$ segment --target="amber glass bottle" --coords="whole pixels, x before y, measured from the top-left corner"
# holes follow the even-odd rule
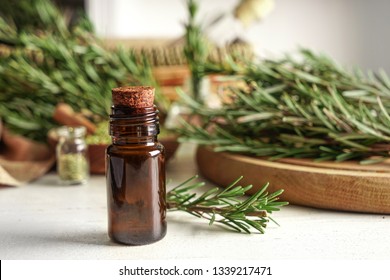
[[[110,238],[116,242],[132,245],[141,245],[151,243],[162,239],[166,233],[166,220],[164,147],[156,140],[159,132],[159,126],[158,111],[153,104],[154,88],[150,87],[121,87],[112,90],[113,100],[112,113],[110,117],[110,134],[112,138],[112,144],[106,150],[106,168],[108,203],[108,230]]]

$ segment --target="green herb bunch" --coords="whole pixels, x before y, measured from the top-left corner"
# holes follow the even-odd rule
[[[183,141],[191,141],[201,144],[214,146],[216,151],[237,152],[257,156],[267,157],[272,160],[288,157],[303,158],[313,158],[318,161],[329,160],[343,161],[353,159],[365,164],[381,161],[389,157],[390,123],[390,78],[383,72],[363,74],[361,70],[346,71],[326,56],[316,54],[305,48],[299,52],[299,58],[287,57],[277,60],[264,60],[256,62],[249,62],[243,67],[228,59],[222,64],[211,64],[206,62],[203,66],[205,74],[236,75],[246,86],[230,87],[231,96],[222,98],[224,101],[220,109],[211,109],[202,103],[182,94],[183,99],[189,107],[193,109],[193,114],[200,116],[203,121],[202,127],[186,124],[180,131]]]
[[[64,102],[70,105],[74,110],[79,111],[86,109],[99,118],[105,119],[108,114],[111,102],[111,88],[123,85],[145,84],[155,85],[149,64],[143,57],[136,56],[132,51],[120,48],[113,50],[104,49],[102,42],[94,35],[92,25],[86,16],[80,15],[77,21],[71,23],[52,2],[47,0],[19,1],[13,1],[1,0],[2,12],[0,19],[0,46],[3,50],[0,54],[0,116],[9,128],[16,133],[38,140],[45,140],[48,130],[57,125],[52,118],[53,111],[57,103]],[[162,100],[159,95],[156,100]]]

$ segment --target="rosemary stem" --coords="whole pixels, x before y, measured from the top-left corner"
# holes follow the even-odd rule
[[[188,206],[190,207],[183,206],[178,203],[172,202],[167,202],[167,208],[170,209],[181,209],[185,208],[186,210],[191,212],[206,213],[212,213],[221,214],[225,213],[230,209],[226,208],[211,207],[203,206]],[[247,212],[245,214],[246,216],[259,217],[267,217],[267,211],[263,210],[259,210],[255,211]]]

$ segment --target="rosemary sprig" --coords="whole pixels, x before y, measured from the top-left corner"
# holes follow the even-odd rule
[[[264,230],[269,220],[275,221],[268,215],[275,211],[279,211],[281,207],[289,203],[277,201],[279,196],[283,193],[283,189],[270,194],[266,191],[269,184],[267,184],[254,194],[246,199],[242,199],[247,192],[253,187],[250,185],[244,187],[237,185],[242,178],[241,176],[224,189],[216,187],[209,190],[200,195],[192,191],[204,185],[204,182],[196,183],[191,182],[198,177],[194,176],[171,190],[167,192],[167,206],[170,211],[183,211],[200,218],[208,220],[210,225],[216,224],[221,224],[237,232],[251,233],[251,229],[264,234]]]
[[[229,59],[224,64],[205,64],[205,73],[235,74],[247,83],[245,87],[230,87],[231,95],[220,109],[210,109],[205,105],[182,94],[182,100],[193,110],[193,114],[200,116],[203,121],[202,127],[187,124],[180,131],[183,141],[192,141],[200,144],[213,145],[217,151],[228,151],[268,157],[273,160],[285,157],[313,158],[319,161],[326,160],[344,161],[351,159],[361,160],[364,164],[378,162],[389,157],[390,124],[389,120],[390,100],[390,80],[383,71],[376,74],[370,73],[366,76],[344,70],[325,55],[318,55],[308,50],[304,49],[300,51],[301,59],[297,60],[288,56],[279,60],[265,60],[254,63],[249,63],[244,67]]]

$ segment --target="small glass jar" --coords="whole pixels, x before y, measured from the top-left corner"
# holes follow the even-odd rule
[[[57,129],[57,134],[59,138],[56,151],[57,159],[57,171],[61,184],[73,185],[74,184],[82,184],[86,183],[89,177],[89,164],[87,154],[87,145],[85,141],[86,129],[84,126],[74,127],[64,126]]]

